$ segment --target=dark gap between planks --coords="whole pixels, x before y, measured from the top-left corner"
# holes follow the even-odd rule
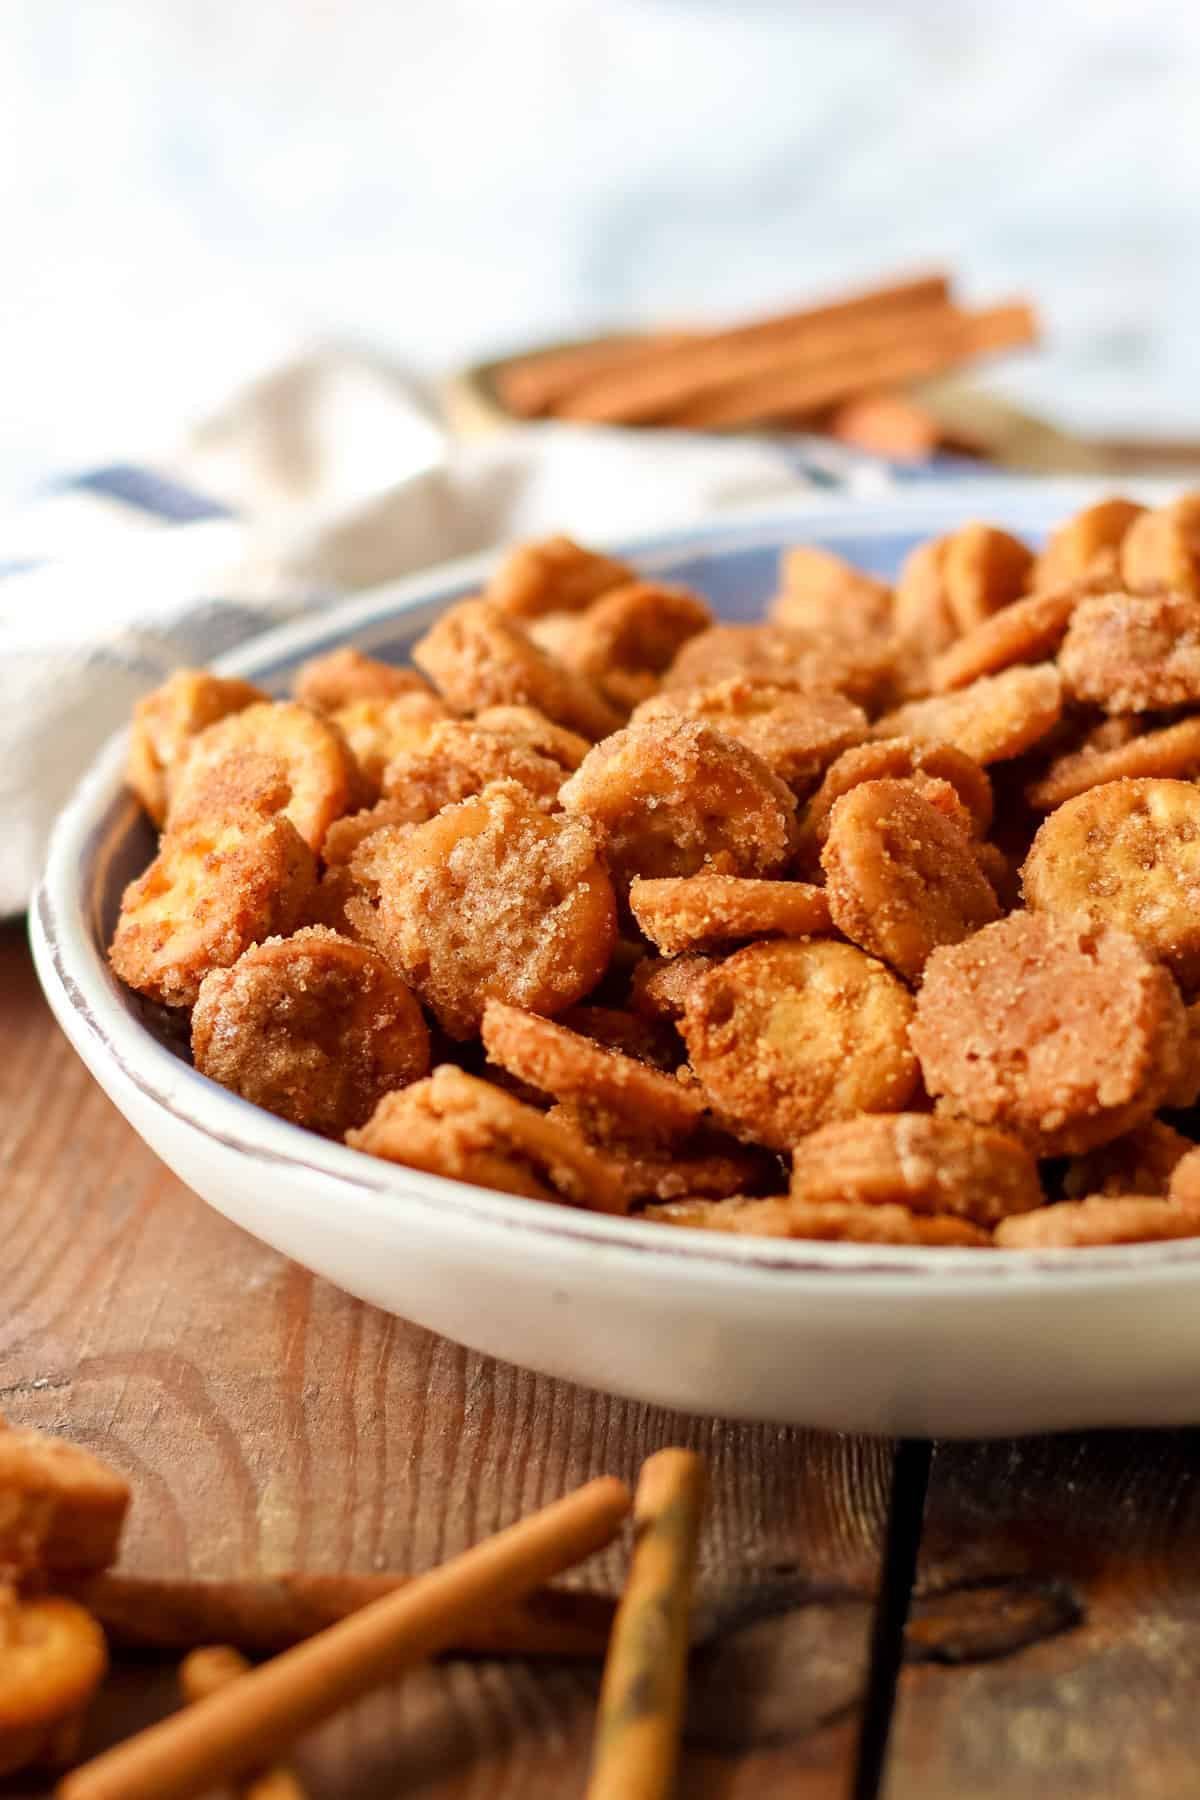
[[[882,1568],[874,1617],[862,1717],[850,1790],[850,1800],[879,1800],[899,1673],[904,1653],[904,1633],[913,1591],[933,1449],[930,1440],[900,1440],[894,1456]]]

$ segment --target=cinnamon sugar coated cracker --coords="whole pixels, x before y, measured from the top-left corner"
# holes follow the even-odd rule
[[[701,949],[774,935],[801,936],[830,930],[829,900],[820,888],[800,881],[767,880],[701,872],[691,877],[650,879],[635,878],[630,889],[630,907],[643,933],[659,950],[669,953]]]
[[[186,1024],[199,1073],[289,1122],[411,1169],[527,1197],[733,1235],[1008,1253],[1200,1235],[1200,1159],[1190,1110],[1200,1104],[1200,491],[1153,508],[1108,495],[1029,544],[992,521],[969,521],[868,572],[820,544],[788,547],[760,616],[737,594],[722,619],[704,594],[563,536],[512,548],[480,591],[445,608],[414,646],[412,669],[348,642],[302,665],[290,700],[196,669],[180,670],[137,707],[127,781],[161,836],[153,861],[124,894],[108,953],[115,976]]]
[[[808,1203],[850,1200],[875,1204],[901,1204],[914,1213],[962,1216],[983,1227],[994,1226],[1002,1218],[1040,1206],[1043,1197],[1033,1157],[1022,1144],[1005,1133],[961,1120],[916,1113],[874,1115],[830,1124],[801,1140],[794,1148],[791,1198]]]
[[[798,793],[809,791],[835,757],[867,737],[868,723],[864,710],[834,690],[792,690],[744,677],[733,677],[715,684],[665,693],[644,702],[634,713],[635,720],[681,717],[701,720],[729,737],[742,742]]]
[[[246,682],[219,678],[204,670],[180,669],[158,688],[136,703],[132,718],[126,780],[156,825],[162,827],[166,818],[170,782],[175,769],[199,733],[227,716],[269,699],[267,695]]]
[[[956,944],[999,916],[1000,905],[976,858],[972,838],[953,820],[946,818],[910,780],[878,780],[860,784],[835,803],[821,856],[832,920],[847,937],[910,979],[918,979],[931,952],[941,944]]]
[[[624,1211],[624,1195],[606,1163],[571,1129],[545,1116],[489,1083],[478,1080],[446,1064],[415,1085],[384,1096],[363,1128],[347,1132],[347,1143],[372,1155],[413,1168],[509,1193],[611,1212]]]
[[[624,890],[635,877],[693,875],[709,864],[723,867],[726,873],[767,876],[783,871],[798,842],[795,801],[789,789],[752,751],[706,724],[686,719],[663,718],[636,722],[597,745],[560,791],[561,804],[573,816],[588,820],[599,833],[611,871]]]
[[[1077,748],[1056,756],[1025,790],[1028,801],[1040,811],[1050,811],[1090,789],[1126,778],[1185,776],[1200,773],[1200,713],[1159,729],[1141,730],[1133,720],[1113,719]],[[1118,728],[1106,736],[1109,727]]]
[[[1059,664],[1067,689],[1076,700],[1094,703],[1114,714],[1139,713],[1200,703],[1200,596],[1174,594],[1134,595],[1118,592],[1087,597],[1075,609],[1059,654]]]
[[[1191,1237],[1200,1233],[1200,1212],[1160,1199],[1136,1195],[1106,1195],[1064,1201],[1023,1216],[1003,1221],[996,1231],[995,1240],[1002,1248],[1066,1249],[1149,1242]]]
[[[352,646],[344,646],[303,663],[294,681],[295,699],[322,712],[331,713],[360,701],[385,700],[409,694],[432,696],[429,684],[414,670],[401,668],[369,656]]]
[[[656,691],[660,678],[683,644],[713,622],[710,609],[692,591],[676,584],[633,582],[607,591],[584,610],[568,640],[567,665],[593,681],[602,694],[618,708],[630,709]]]
[[[907,1039],[913,1004],[905,988],[882,964],[850,945],[820,939],[753,944],[718,964],[701,977],[687,997],[680,1028],[702,1090],[718,1116],[739,1135],[784,1151],[822,1123],[864,1112],[902,1109],[916,1088],[917,1067]]]
[[[451,1037],[465,1039],[477,1034],[488,997],[502,998],[548,1014],[564,1010],[593,989],[609,963],[616,935],[615,897],[595,833],[584,821],[548,817],[517,783],[497,783],[407,832],[377,832],[363,848],[377,847],[370,875],[375,890],[347,909],[358,931],[394,963]]]
[[[401,978],[376,951],[315,926],[287,938],[271,938],[247,950],[231,968],[214,971],[203,982],[192,1019],[192,1044],[195,1067],[264,1109],[325,1134],[339,1135],[365,1120],[382,1094],[424,1076],[429,1067],[429,1034],[419,1006]]]
[[[1071,618],[1083,595],[1071,587],[1024,597],[983,620],[934,659],[930,669],[932,684],[937,692],[948,692],[967,685],[984,676],[993,675],[1013,665],[1039,663],[1056,652],[1068,630]]]
[[[1037,833],[1023,871],[1023,892],[1029,908],[1080,928],[1107,924],[1121,928],[1168,965],[1188,990],[1200,983],[1200,787],[1182,780],[1146,778],[1120,780],[1090,789],[1052,812]]]
[[[987,1247],[991,1241],[987,1233],[962,1218],[919,1214],[896,1204],[871,1205],[841,1200],[813,1202],[785,1197],[738,1197],[721,1200],[694,1198],[649,1207],[646,1215],[661,1223],[743,1235],[858,1243],[940,1247]]]
[[[983,766],[1010,759],[1035,746],[1057,724],[1062,712],[1062,680],[1058,670],[1048,663],[1028,667],[1018,666],[992,676],[983,676],[957,691],[905,704],[876,722],[873,735],[886,738],[907,736],[923,740],[935,739],[955,746]]]
[[[299,704],[264,702],[240,709],[198,735],[177,765],[168,788],[167,829],[174,831],[240,807],[256,805],[268,787],[278,787],[269,810],[284,813],[313,850],[318,852],[330,824],[362,799],[357,765],[346,739],[334,722]]]
[[[927,1088],[953,1113],[1010,1131],[1043,1156],[1082,1152],[1114,1139],[1151,1116],[1166,1099],[1185,1052],[1188,1020],[1172,977],[1127,934],[1102,926],[1081,928],[1036,914],[1016,912],[962,943],[933,952],[926,970],[911,1035]]]
[[[1063,1176],[1063,1191],[1065,1198],[1120,1195],[1166,1196],[1176,1167],[1194,1149],[1193,1141],[1161,1120],[1152,1119],[1123,1136],[1071,1160]]]
[[[827,629],[789,629],[767,624],[717,624],[691,638],[682,648],[664,677],[663,689],[670,692],[712,686],[729,679],[743,679],[784,688],[838,692],[861,705],[872,705],[888,692],[895,676],[898,647],[890,638],[880,636],[849,642]]]
[[[467,600],[450,609],[413,648],[414,659],[453,710],[465,714],[496,704],[532,705],[557,723],[593,740],[618,728],[622,716],[589,680],[548,655],[504,612],[482,600]]]
[[[317,880],[313,853],[286,816],[234,811],[163,837],[156,860],[125,890],[110,950],[112,968],[130,987],[167,1006],[192,1006],[205,976],[216,968],[229,967],[251,944],[298,927]]]
[[[611,1132],[618,1140],[641,1136],[668,1143],[686,1137],[704,1115],[704,1101],[697,1090],[633,1057],[600,1044],[565,1026],[492,999],[484,1011],[481,1039],[490,1060],[528,1084],[570,1106],[590,1121],[593,1131],[603,1138]]]
[[[1096,576],[1109,577],[1119,572],[1122,547],[1131,527],[1146,512],[1143,507],[1122,497],[1112,497],[1084,509],[1055,530],[1035,562],[1030,584],[1034,592]]]

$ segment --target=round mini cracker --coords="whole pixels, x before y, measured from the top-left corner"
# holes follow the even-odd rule
[[[361,700],[384,700],[408,694],[418,694],[433,699],[432,691],[425,679],[414,670],[398,667],[365,654],[352,645],[345,645],[306,661],[297,672],[293,686],[294,699],[323,712],[330,713]]]
[[[1035,561],[1031,586],[1036,591],[1089,578],[1097,574],[1115,574],[1119,566],[1121,547],[1130,528],[1145,512],[1144,507],[1123,497],[1114,496],[1079,511],[1051,534],[1045,548]]]
[[[1166,506],[1142,513],[1129,527],[1121,542],[1120,569],[1123,585],[1135,595],[1172,591],[1200,599],[1200,490],[1183,495]]]
[[[712,624],[712,610],[694,592],[676,583],[634,582],[608,591],[592,603],[579,618],[562,658],[567,665],[590,679],[613,705],[626,711],[656,692],[662,675],[685,642]]]
[[[506,780],[518,782],[543,809],[553,811],[564,776],[560,763],[521,743],[489,731],[472,722],[457,719],[436,723],[423,746],[402,753],[386,764],[381,783],[383,799],[393,809],[397,822],[418,824],[431,818],[446,805],[456,803],[482,791],[489,783]]]
[[[1168,1193],[1171,1199],[1188,1208],[1200,1211],[1200,1147],[1196,1147],[1178,1161],[1172,1171],[1168,1185]]]
[[[837,691],[866,708],[878,703],[890,689],[896,673],[896,653],[891,641],[872,639],[852,645],[829,631],[783,629],[776,625],[719,623],[692,637],[681,649],[663,679],[664,692],[712,686],[730,679],[799,690]]]
[[[212,724],[252,705],[269,702],[269,695],[243,681],[219,678],[204,669],[177,669],[164,683],[136,703],[131,723],[126,780],[155,824],[161,828],[166,820],[171,778],[195,739]]]
[[[830,930],[830,912],[827,896],[821,888],[804,882],[771,880],[703,873],[688,877],[633,880],[630,890],[630,907],[644,935],[664,954],[706,949],[767,936],[805,936]]]
[[[837,691],[795,690],[735,677],[712,685],[661,694],[639,706],[633,716],[637,720],[676,715],[698,719],[746,745],[795,791],[804,792],[814,785],[830,762],[868,735],[868,720],[862,709]]]
[[[406,985],[378,952],[321,927],[310,927],[287,938],[270,938],[247,949],[232,967],[211,972],[203,982],[192,1017],[192,1058],[199,1071],[275,1115],[327,1135],[341,1136],[348,1128],[362,1124],[384,1093],[406,1085],[428,1073],[429,1035],[420,1008]]]
[[[171,1008],[193,1005],[205,976],[213,969],[230,966],[253,943],[276,934],[287,934],[300,922],[316,889],[316,864],[311,850],[284,814],[264,816],[245,809],[166,834],[152,863],[125,891],[109,954],[113,970],[128,986]]]
[[[844,1201],[804,1202],[787,1196],[714,1198],[690,1197],[665,1204],[647,1206],[644,1217],[656,1223],[750,1236],[901,1246],[989,1248],[990,1235],[961,1217],[920,1215],[900,1205],[874,1205]]]
[[[718,1130],[702,1125],[680,1146],[644,1141],[618,1142],[594,1139],[589,1132],[587,1119],[567,1105],[555,1105],[546,1116],[559,1119],[581,1133],[612,1169],[629,1206],[679,1199],[683,1197],[717,1199],[737,1195],[769,1192],[780,1183],[780,1163],[776,1156],[754,1146],[742,1144]]]
[[[937,656],[930,666],[931,683],[936,693],[946,693],[1016,665],[1036,664],[1054,656],[1065,636],[1073,614],[1083,595],[1079,589],[1062,588],[1050,592],[1038,593],[1017,600],[987,618]]]
[[[801,823],[801,859],[805,870],[816,867],[820,848],[827,838],[832,810],[838,799],[865,781],[889,778],[904,779],[918,775],[950,784],[971,819],[973,834],[982,839],[992,824],[994,806],[991,781],[982,767],[957,747],[937,741],[902,737],[873,740],[849,749],[832,764],[805,809]]]
[[[425,1080],[384,1096],[365,1125],[346,1134],[346,1143],[365,1153],[415,1169],[507,1193],[613,1213],[625,1211],[625,1198],[607,1162],[560,1120],[552,1120],[492,1084],[469,1075],[452,1065],[441,1065]]]
[[[912,981],[918,980],[930,953],[940,945],[957,943],[1001,915],[999,902],[978,861],[974,840],[933,806],[912,781],[884,779],[860,784],[835,803],[821,857],[830,912],[835,924],[850,939]]]
[[[1200,1213],[1170,1200],[1136,1195],[1104,1195],[1058,1202],[1022,1216],[1005,1220],[995,1229],[994,1244],[1001,1249],[1072,1249],[1179,1239],[1200,1235]]]
[[[714,965],[715,958],[703,954],[687,952],[670,958],[649,955],[644,957],[635,965],[630,983],[629,1002],[636,1012],[649,1018],[677,1022],[682,1016],[687,997],[697,980]]]
[[[497,566],[484,589],[486,599],[505,612],[527,620],[552,612],[576,612],[584,610],[604,593],[636,580],[635,571],[624,563],[584,547],[564,534],[516,545]]]
[[[1039,811],[1050,811],[1090,789],[1123,779],[1180,777],[1200,773],[1200,713],[1159,729],[1138,732],[1117,743],[1087,743],[1055,758],[1025,790],[1028,802]],[[1113,718],[1107,725],[1124,726],[1127,721]]]
[[[712,967],[689,989],[680,1026],[695,1074],[719,1117],[739,1136],[784,1150],[825,1122],[867,1111],[895,1111],[905,1106],[917,1083],[917,1066],[907,1038],[914,1005],[904,986],[879,962],[853,946],[822,940],[778,940],[751,945]]]
[[[1078,928],[1107,924],[1122,929],[1169,966],[1187,991],[1200,985],[1200,788],[1190,782],[1166,778],[1123,779],[1093,788],[1058,807],[1040,826],[1021,873],[1026,905]]]
[[[1118,592],[1092,596],[1080,602],[1073,615],[1058,656],[1058,665],[1067,689],[1078,701],[1095,703],[1111,714],[1136,713],[1194,705],[1200,700],[1200,597],[1174,593],[1135,595]]]
[[[590,740],[557,724],[534,707],[526,705],[497,705],[484,708],[474,716],[474,724],[479,728],[493,733],[508,741],[518,743],[559,764],[565,773],[571,773],[579,766],[591,748]]]
[[[606,859],[618,887],[624,891],[635,876],[686,876],[719,859],[726,872],[758,876],[775,875],[788,864],[798,841],[795,801],[789,789],[752,751],[698,721],[667,717],[633,723],[596,746],[559,793],[566,813],[591,820],[603,837]]]
[[[455,712],[469,713],[495,705],[531,705],[560,724],[591,739],[601,738],[621,725],[623,714],[609,704],[587,678],[568,669],[538,646],[513,619],[483,599],[467,599],[450,608],[412,648],[413,659]]]
[[[1054,728],[1062,714],[1062,681],[1053,664],[1011,667],[994,676],[984,676],[953,692],[909,702],[876,721],[871,734],[882,738],[907,737],[951,743],[983,766],[1012,758],[1031,748]]]
[[[454,717],[445,704],[419,676],[420,687],[389,695],[365,695],[341,704],[329,716],[341,731],[354,754],[371,797],[376,797],[385,769],[395,756],[423,748],[435,726]]]
[[[1118,1137],[1149,1117],[1161,1104],[1179,1070],[1187,1040],[1187,1016],[1172,978],[1126,934],[1103,927],[1079,929],[1041,915],[1018,911],[960,944],[936,950],[928,961],[910,1036],[928,1089],[947,1111],[1012,1132],[1041,1156],[1080,1153]]]
[[[167,829],[175,831],[241,806],[255,806],[269,781],[278,778],[279,792],[268,810],[284,812],[313,851],[319,852],[331,822],[363,801],[360,772],[348,742],[334,721],[297,702],[265,702],[243,707],[215,723],[196,737],[175,767],[169,785]]]
[[[828,551],[808,546],[798,546],[780,553],[780,592],[767,609],[769,621],[786,629],[826,631],[859,638],[889,633],[892,625],[892,592],[890,586]]]
[[[1130,1132],[1082,1156],[1071,1159],[1063,1176],[1063,1193],[1066,1198],[1103,1195],[1130,1195],[1163,1196],[1168,1192],[1175,1167],[1194,1149],[1194,1142],[1159,1119],[1150,1119]]]
[[[376,944],[398,967],[450,1036],[462,1040],[476,1034],[487,998],[496,997],[548,1014],[562,1011],[588,994],[606,971],[616,940],[616,899],[593,832],[585,822],[548,816],[516,782],[499,782],[414,827],[385,827],[368,838],[349,867],[365,891],[347,907],[356,934]]]
[[[490,999],[483,1014],[481,1039],[489,1060],[522,1081],[576,1110],[599,1138],[640,1139],[668,1143],[684,1140],[704,1115],[705,1103],[697,1088],[636,1059],[565,1027],[516,1007]]]
[[[921,1215],[934,1214],[960,1216],[985,1229],[1005,1217],[1041,1206],[1044,1198],[1034,1160],[1027,1148],[1008,1134],[963,1120],[920,1113],[874,1114],[829,1124],[799,1142],[794,1148],[791,1198],[804,1203],[854,1202],[873,1205],[896,1204]]]

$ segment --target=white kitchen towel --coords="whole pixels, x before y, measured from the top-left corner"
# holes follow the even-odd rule
[[[887,468],[817,440],[757,441],[552,425],[524,427],[467,445],[451,440],[419,386],[365,356],[323,347],[294,360],[240,394],[169,453],[104,468],[64,481],[0,524],[0,916],[21,912],[33,887],[54,815],[101,742],[127,718],[132,702],[180,664],[204,662],[279,620],[441,561],[533,535],[562,531],[585,538],[646,530],[735,504],[786,498],[837,485],[877,494],[893,480]]]

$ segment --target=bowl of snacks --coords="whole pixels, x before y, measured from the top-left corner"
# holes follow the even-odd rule
[[[267,635],[210,671],[179,671],[102,754],[59,822],[31,919],[40,976],[66,1034],[117,1106],[165,1163],[223,1214],[356,1295],[483,1351],[595,1387],[695,1411],[888,1434],[961,1435],[1189,1420],[1200,1335],[1200,1157],[1189,1125],[1200,1088],[1200,500],[1115,497],[1086,484],[970,481],[871,503],[836,498],[789,512],[738,514],[598,551],[559,539],[437,571]]]

